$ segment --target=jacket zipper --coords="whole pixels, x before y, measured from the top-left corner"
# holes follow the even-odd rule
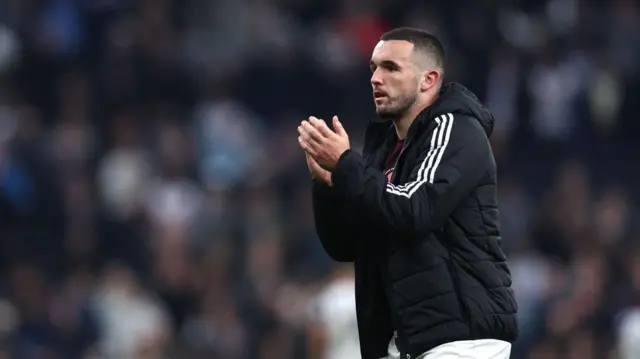
[[[410,142],[407,138],[396,160],[393,169],[394,167],[393,174],[391,179],[391,183],[395,185],[394,181],[396,178],[398,173],[397,169],[398,165],[398,163],[400,163],[401,158],[404,153]]]
[[[397,348],[401,353],[404,351],[399,348],[402,346],[404,350],[408,349],[403,341],[404,335],[402,328],[402,320],[400,316],[393,315],[396,317],[395,323],[397,326],[394,340]],[[394,184],[399,172],[398,169],[398,164],[410,143],[411,142],[407,139],[404,144],[395,162],[393,174],[391,179],[391,183]],[[411,354],[405,352],[404,357],[406,359],[411,359]]]

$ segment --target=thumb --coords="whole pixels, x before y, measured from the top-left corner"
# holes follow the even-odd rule
[[[335,132],[340,136],[345,136],[346,134],[346,132],[343,126],[339,120],[337,116],[333,116],[333,127]]]

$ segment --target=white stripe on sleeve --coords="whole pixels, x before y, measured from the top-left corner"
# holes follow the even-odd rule
[[[422,162],[418,171],[416,180],[399,186],[388,183],[386,190],[389,193],[409,198],[425,183],[433,183],[436,171],[441,161],[450,139],[454,118],[453,114],[449,113],[440,116],[435,119],[437,125],[432,134],[430,149]]]

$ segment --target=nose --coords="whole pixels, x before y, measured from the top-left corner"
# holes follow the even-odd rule
[[[373,73],[370,80],[371,83],[374,88],[382,85],[382,78],[380,73],[378,69],[376,69]]]

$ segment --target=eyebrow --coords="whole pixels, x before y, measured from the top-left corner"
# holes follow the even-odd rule
[[[370,61],[370,67],[378,66],[387,67],[398,67],[399,69],[400,65],[396,62],[391,60],[382,60],[379,65],[377,65],[373,62],[375,61]]]

